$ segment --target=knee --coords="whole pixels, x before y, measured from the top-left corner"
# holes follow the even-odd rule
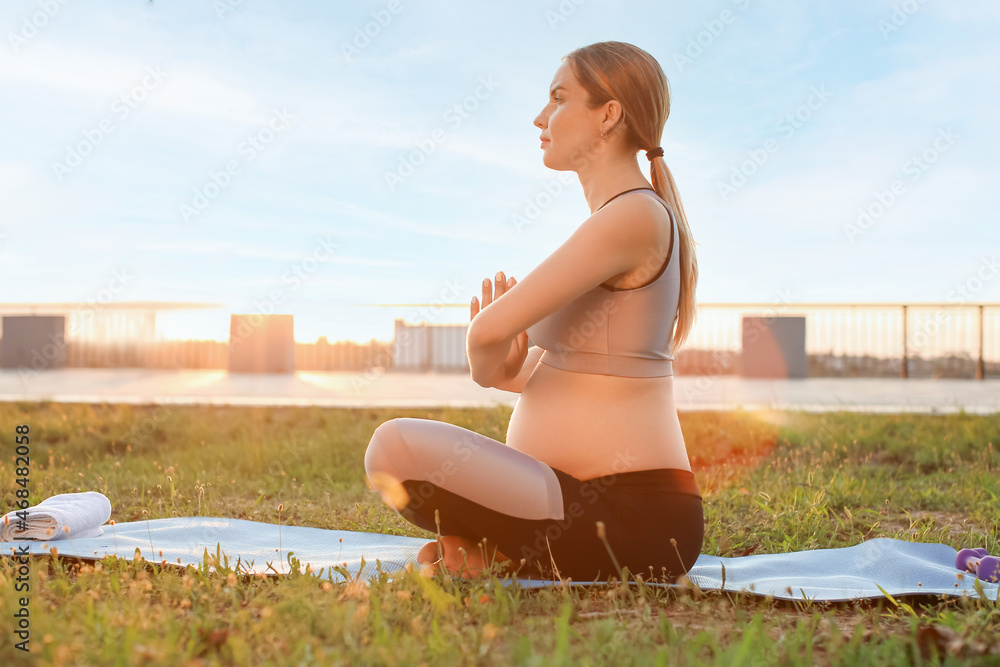
[[[409,476],[399,462],[407,460],[406,444],[396,420],[389,420],[378,427],[373,434],[365,453],[364,462],[367,480],[370,488],[379,493],[390,506],[398,511],[409,503],[409,496],[402,484]]]
[[[383,423],[376,428],[371,437],[364,456],[364,464],[366,473],[370,478],[373,473],[391,471],[394,467],[390,464],[394,459],[398,460],[399,449],[402,445],[402,438],[396,418]]]
[[[365,469],[369,476],[376,473],[385,473],[399,480],[428,478],[427,469],[435,470],[455,465],[453,459],[455,432],[459,427],[433,420],[400,417],[389,420],[378,426],[372,435],[365,454]]]

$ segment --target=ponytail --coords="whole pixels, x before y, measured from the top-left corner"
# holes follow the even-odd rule
[[[605,41],[579,48],[564,56],[564,60],[570,62],[577,79],[588,94],[587,108],[596,109],[615,98],[622,106],[623,114],[619,121],[626,133],[623,144],[635,151],[650,150],[661,145],[660,140],[670,109],[669,83],[658,62],[647,52],[631,44],[615,41]],[[651,182],[655,191],[670,207],[678,224],[680,276],[680,290],[670,351],[676,352],[684,342],[693,326],[696,315],[695,293],[698,274],[695,247],[684,209],[671,172],[662,156],[651,159]]]
[[[677,222],[679,236],[680,290],[673,340],[671,348],[675,353],[683,344],[693,326],[696,316],[696,300],[695,293],[698,276],[697,260],[692,236],[681,199],[671,172],[662,156],[654,158],[651,162],[651,181],[655,191],[670,207]]]

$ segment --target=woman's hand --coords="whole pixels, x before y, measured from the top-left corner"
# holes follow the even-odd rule
[[[526,331],[522,331],[512,340],[508,354],[492,379],[490,386],[496,386],[501,383],[511,380],[517,377],[527,357],[528,349],[528,336]],[[495,290],[490,280],[484,280],[482,288],[482,308],[489,306],[494,300],[498,299],[515,285],[517,281],[512,277],[506,280],[502,271],[496,274],[495,283]],[[470,321],[478,315],[481,309],[478,299],[472,298]]]

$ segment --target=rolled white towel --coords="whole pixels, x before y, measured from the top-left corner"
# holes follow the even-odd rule
[[[111,504],[107,497],[98,492],[89,491],[76,493],[59,494],[45,499],[37,505],[26,508],[27,516],[27,527],[24,531],[18,528],[20,520],[16,510],[7,513],[0,522],[0,542],[30,539],[44,541],[49,540],[98,537],[104,533],[100,526],[109,520],[111,513]]]

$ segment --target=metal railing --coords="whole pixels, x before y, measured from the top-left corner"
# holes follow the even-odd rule
[[[1000,375],[1000,304],[886,303],[786,303],[699,303],[696,322],[683,348],[677,352],[674,367],[677,374],[739,374],[742,349],[742,317],[806,317],[806,345],[810,376],[993,377]],[[373,367],[392,368],[398,359],[398,370],[467,372],[463,327],[467,327],[468,304],[378,304],[382,308],[456,308],[460,319],[454,322],[412,324],[398,319],[394,341],[295,342],[296,370],[359,370]],[[132,314],[117,316],[109,305],[101,315],[109,319],[95,329],[78,326],[65,335],[67,367],[228,368],[229,342],[214,340],[160,340],[149,338],[158,304],[145,304],[145,312],[134,308]],[[0,312],[7,314],[53,313],[53,303],[32,311],[31,304],[0,304]],[[119,327],[106,324],[117,320]],[[181,304],[188,308],[202,304]]]
[[[884,376],[889,368],[901,378],[909,377],[916,369],[919,374],[946,375],[948,370],[969,367],[973,377],[981,379],[1000,359],[1000,304],[886,303],[707,303],[699,305],[697,320],[679,357],[686,351],[726,351],[738,354],[742,347],[740,322],[743,316],[774,317],[806,317],[806,352],[810,359],[810,375],[822,373],[825,366],[831,375],[846,369],[845,360],[859,360],[856,370]]]

